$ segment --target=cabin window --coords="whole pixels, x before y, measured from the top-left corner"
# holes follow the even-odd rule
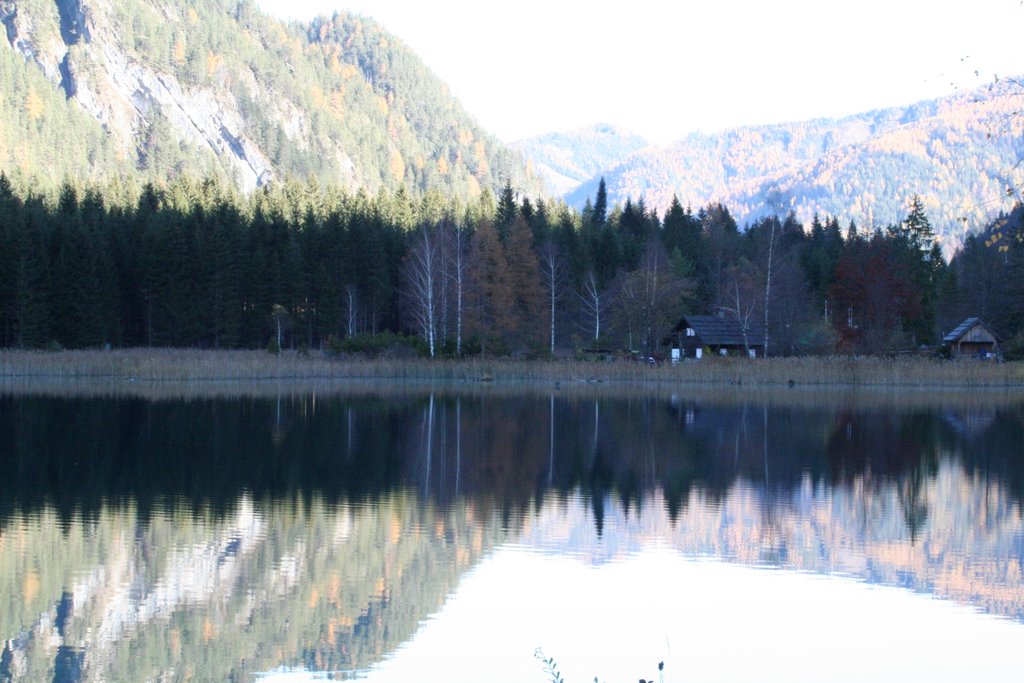
[[[695,333],[693,329],[688,327],[686,330],[686,335],[687,337],[691,337],[695,336]]]

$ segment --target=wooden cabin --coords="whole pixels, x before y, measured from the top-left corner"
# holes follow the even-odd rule
[[[720,316],[698,315],[687,315],[680,320],[662,344],[671,346],[673,362],[680,358],[701,358],[706,351],[716,355],[748,355],[755,358],[764,354],[764,333],[760,326],[750,326],[745,335],[742,324],[738,321]]]
[[[966,319],[952,331],[944,336],[943,341],[948,347],[952,356],[963,358],[971,357],[984,359],[996,357],[1001,339],[985,322],[975,316]]]

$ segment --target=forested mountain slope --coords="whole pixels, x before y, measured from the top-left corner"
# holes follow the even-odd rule
[[[569,193],[581,184],[618,163],[631,154],[648,146],[648,142],[641,136],[624,129],[606,124],[596,124],[564,133],[550,133],[514,142],[513,147],[521,151],[531,162],[547,183],[549,190],[559,195]]]
[[[712,201],[722,201],[742,224],[770,214],[786,215],[791,209],[806,224],[815,213],[838,216],[844,225],[852,219],[861,227],[884,227],[905,215],[910,197],[918,194],[947,248],[959,243],[965,233],[977,229],[997,211],[1009,208],[1001,202],[1008,188],[1022,185],[1017,163],[1024,157],[1024,90],[1012,80],[994,86],[908,106],[874,111],[837,120],[822,119],[797,123],[737,128],[716,134],[694,133],[668,146],[645,148],[600,172],[565,196],[569,203],[581,208],[587,198],[594,198],[600,177],[606,180],[610,205],[643,196],[648,206],[663,212],[675,194],[683,204],[698,207]]]
[[[0,0],[0,81],[0,169],[54,184],[64,177],[101,181],[134,170],[149,178],[167,179],[182,174],[231,178],[244,190],[260,186],[275,178],[317,178],[320,183],[376,192],[405,186],[415,191],[437,189],[455,197],[473,198],[485,187],[497,188],[507,181],[527,190],[537,189],[520,156],[483,131],[412,51],[371,21],[344,12],[303,25],[287,25],[264,15],[248,0],[166,0]]]

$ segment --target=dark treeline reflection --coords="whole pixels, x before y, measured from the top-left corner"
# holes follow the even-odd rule
[[[349,676],[366,671],[409,640],[461,584],[463,577],[507,543],[602,564],[644,551],[653,539],[685,556],[844,576],[939,596],[1024,622],[1024,524],[1022,520],[1024,404],[978,397],[940,407],[837,400],[750,403],[691,400],[680,396],[584,397],[562,393],[521,396],[419,391],[411,394],[174,401],[0,397],[0,680],[71,683],[83,680],[253,680],[254,673],[294,667]]]
[[[1024,419],[1022,406],[945,408],[812,408],[774,404],[737,406],[689,401],[682,397],[582,398],[559,395],[523,397],[470,396],[437,393],[395,398],[288,397],[265,399],[167,401],[0,397],[0,463],[6,480],[0,492],[0,516],[52,504],[63,517],[96,513],[106,502],[133,502],[143,515],[170,500],[219,509],[245,490],[258,498],[285,498],[314,493],[326,499],[369,499],[403,488],[414,488],[420,499],[446,505],[463,496],[510,513],[541,504],[545,496],[580,490],[592,503],[599,532],[605,498],[614,492],[629,509],[657,490],[663,492],[670,516],[675,517],[694,488],[715,500],[741,479],[772,495],[794,490],[806,480],[837,486],[865,478],[899,483],[911,532],[927,513],[918,502],[921,488],[936,470],[940,456],[958,458],[966,470],[999,481],[1017,501],[1024,492],[1024,459],[1017,457]]]

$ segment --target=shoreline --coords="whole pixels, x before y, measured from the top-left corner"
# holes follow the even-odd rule
[[[624,360],[613,361],[480,359],[436,360],[417,358],[339,359],[316,352],[304,355],[288,351],[276,356],[260,350],[226,351],[145,348],[116,350],[36,351],[0,350],[0,390],[41,384],[56,390],[60,384],[95,383],[114,389],[128,385],[170,386],[199,385],[234,385],[232,394],[284,383],[295,390],[379,384],[467,386],[524,385],[604,386],[625,389],[646,389],[679,387],[744,390],[777,388],[950,390],[958,393],[999,390],[1024,394],[1024,362],[994,363],[975,361],[947,361],[918,358],[810,357],[755,359],[737,358],[709,358],[672,365],[649,366]]]

